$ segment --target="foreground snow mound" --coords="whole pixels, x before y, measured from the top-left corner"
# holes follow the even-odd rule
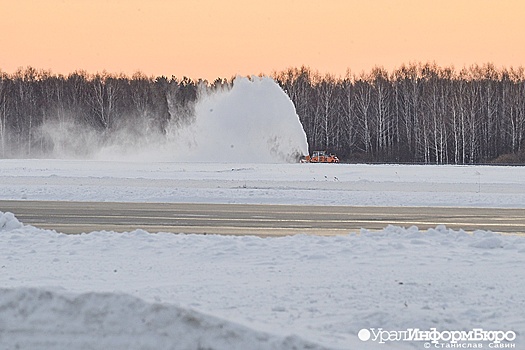
[[[495,249],[499,248],[510,249],[516,249],[525,243],[522,237],[516,236],[505,237],[500,234],[489,231],[478,230],[473,232],[473,234],[469,234],[462,230],[457,230],[450,229],[443,225],[439,225],[435,228],[421,231],[415,226],[407,228],[397,226],[389,225],[380,232],[372,231],[361,229],[361,234],[365,237],[377,240],[383,240],[387,239],[396,241],[396,244],[408,243],[416,245],[420,244],[423,245],[456,246],[462,246],[484,249]]]
[[[322,349],[316,345],[307,343],[296,337],[281,338],[252,330],[246,327],[209,316],[191,310],[169,305],[147,303],[140,299],[124,294],[98,293],[90,293],[75,295],[63,294],[56,291],[32,288],[18,288],[16,289],[0,289],[0,308],[2,316],[0,320],[0,348],[5,349],[136,349],[182,349],[187,350],[196,349],[240,349]]]
[[[20,223],[13,213],[7,212],[5,213],[0,211],[0,232],[5,231],[9,231],[17,229],[23,227],[22,223]]]

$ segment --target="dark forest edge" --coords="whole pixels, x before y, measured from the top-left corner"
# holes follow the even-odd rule
[[[440,67],[432,63],[414,63],[402,66],[390,72],[378,66],[369,72],[338,77],[328,74],[322,75],[308,67],[292,68],[272,74],[272,78],[281,86],[293,102],[306,133],[310,149],[321,149],[333,152],[346,162],[412,163],[433,164],[525,164],[525,72],[523,67],[498,69],[489,64],[466,67],[458,71],[451,67]],[[43,157],[61,149],[68,155],[86,156],[85,142],[109,142],[123,131],[137,139],[159,138],[169,132],[168,125],[182,125],[191,122],[194,117],[194,106],[201,92],[229,88],[234,79],[217,79],[213,82],[185,78],[150,77],[137,73],[130,77],[120,74],[75,72],[66,76],[28,67],[11,74],[0,72],[0,158],[25,157]],[[65,133],[78,128],[83,131],[75,137],[82,139],[84,134],[95,133],[100,136],[71,143],[67,138],[51,137],[52,132]]]

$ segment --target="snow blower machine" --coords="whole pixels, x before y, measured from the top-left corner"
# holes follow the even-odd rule
[[[325,151],[314,151],[312,155],[313,156],[308,155],[304,156],[301,160],[302,163],[339,163],[339,161],[338,157],[332,154],[330,154]]]

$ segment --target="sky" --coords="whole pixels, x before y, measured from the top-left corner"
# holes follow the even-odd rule
[[[525,65],[525,1],[519,0],[208,0],[0,0],[0,69],[8,74],[27,66],[49,70],[57,74],[66,74],[76,71],[122,73],[130,75],[140,71],[149,76],[171,76],[209,79],[230,78],[236,75],[269,74],[292,67],[307,66],[322,73],[344,76],[349,69],[353,73],[367,72],[377,65],[390,71],[408,62],[435,62],[439,65],[460,68],[474,64],[492,63],[497,67],[516,67]]]

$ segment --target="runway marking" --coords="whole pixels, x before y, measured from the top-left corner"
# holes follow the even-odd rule
[[[68,233],[89,232],[95,230],[111,230],[118,231],[142,228],[146,230],[167,231],[182,230],[188,233],[216,233],[227,234],[229,229],[233,235],[248,232],[262,236],[265,230],[271,235],[304,232],[311,234],[339,234],[347,232],[359,232],[361,228],[371,231],[381,230],[388,225],[407,227],[414,226],[424,230],[441,225],[454,229],[463,229],[467,232],[478,230],[491,230],[495,232],[520,233],[525,232],[525,209],[504,208],[396,207],[360,207],[326,206],[213,204],[199,203],[142,203],[7,201],[0,201],[0,210],[13,212],[23,223],[45,228],[61,230]]]

